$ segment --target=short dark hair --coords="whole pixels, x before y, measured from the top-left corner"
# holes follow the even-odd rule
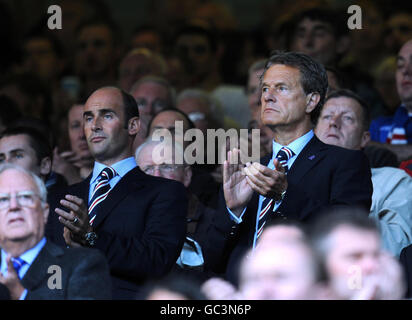
[[[123,107],[124,107],[125,119],[125,129],[126,127],[127,129],[129,120],[135,117],[139,117],[139,112],[137,104],[133,96],[123,90],[119,89],[122,97]]]
[[[338,39],[342,36],[349,32],[347,26],[340,13],[334,10],[322,8],[311,8],[306,10],[305,10],[298,13],[287,22],[285,27],[286,33],[287,48],[289,48],[292,43],[294,35],[295,35],[298,25],[306,18],[312,21],[319,21],[328,24],[331,28],[335,39]]]
[[[361,107],[362,115],[362,122],[363,130],[365,131],[369,130],[370,123],[371,119],[370,112],[370,108],[367,102],[357,94],[354,92],[348,89],[339,89],[337,90],[331,91],[328,95],[325,100],[325,104],[329,99],[344,97],[352,99],[359,103]]]
[[[19,135],[25,135],[29,137],[29,141],[30,145],[34,150],[39,164],[40,164],[41,160],[47,157],[52,158],[52,150],[47,138],[44,134],[37,130],[31,127],[19,126],[11,127],[5,129],[1,134],[0,139],[7,137]]]
[[[198,35],[206,37],[210,46],[211,51],[214,53],[217,51],[218,43],[217,35],[215,31],[211,28],[210,29],[195,25],[186,25],[184,26],[178,30],[174,38],[176,43],[177,39],[184,35]]]
[[[110,30],[112,43],[114,46],[121,43],[121,34],[117,25],[114,21],[108,18],[98,18],[94,17],[90,19],[82,22],[77,27],[75,31],[76,36],[79,36],[80,32],[84,29],[89,27],[98,26],[104,26],[108,28]]]
[[[311,120],[315,124],[324,103],[328,87],[328,80],[326,71],[323,65],[306,54],[295,52],[291,52],[273,51],[270,57],[267,61],[263,72],[261,76],[261,83],[266,72],[271,66],[279,64],[297,68],[300,72],[300,82],[305,94],[309,94],[315,92],[319,93],[320,99],[316,107],[311,113]]]
[[[364,209],[357,207],[341,206],[334,208],[327,211],[312,223],[308,229],[308,234],[310,242],[322,261],[325,261],[330,249],[326,247],[330,236],[338,227],[347,226],[357,229],[372,232],[376,232],[379,236],[379,228],[375,221],[370,217],[368,212]]]

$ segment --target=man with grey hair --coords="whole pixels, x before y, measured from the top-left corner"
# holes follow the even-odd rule
[[[375,222],[367,217],[366,211],[355,208],[340,208],[330,211],[315,222],[310,230],[310,241],[327,274],[329,286],[333,296],[338,299],[372,300],[401,299],[405,292],[405,286],[404,275],[400,265],[397,260],[381,249],[379,231]]]
[[[10,292],[11,298],[16,300],[63,299],[111,299],[109,269],[106,261],[102,255],[95,250],[79,248],[75,249],[61,248],[46,240],[44,233],[49,211],[46,188],[42,180],[34,174],[19,166],[11,164],[5,164],[0,167],[0,245],[1,249],[0,266],[0,283],[6,286]]]
[[[206,135],[207,129],[217,129],[226,127],[226,123],[231,121],[225,115],[219,101],[207,92],[203,90],[194,88],[189,88],[182,91],[177,97],[177,108],[187,114],[189,118],[194,124],[199,129]]]
[[[142,171],[149,175],[174,180],[182,183],[185,187],[187,191],[189,200],[186,218],[187,223],[185,244],[176,263],[178,272],[182,269],[186,272],[193,273],[197,276],[202,278],[207,277],[211,267],[209,261],[217,261],[220,254],[223,244],[218,242],[224,240],[215,232],[212,223],[216,210],[204,205],[195,194],[190,191],[189,186],[191,182],[193,173],[190,165],[188,165],[185,159],[183,146],[177,142],[169,141],[166,139],[158,141],[150,137],[136,150],[135,156],[136,162]]]
[[[152,117],[157,113],[162,110],[175,107],[175,98],[176,94],[174,89],[167,80],[161,77],[148,75],[141,78],[135,83],[134,83],[129,92],[135,99],[139,109],[139,113],[142,115],[146,114]]]

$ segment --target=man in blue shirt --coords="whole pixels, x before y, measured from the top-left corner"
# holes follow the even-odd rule
[[[370,126],[371,140],[377,142],[381,146],[390,150],[396,154],[399,161],[408,160],[412,158],[412,70],[412,39],[404,44],[400,50],[397,59],[396,81],[398,94],[401,102],[393,117],[381,117],[372,121]]]
[[[287,219],[298,220],[308,223],[330,206],[359,206],[369,210],[371,202],[372,188],[370,169],[366,157],[359,151],[351,151],[324,144],[315,137],[312,128],[324,101],[328,85],[326,72],[323,66],[305,54],[290,52],[272,54],[265,67],[261,84],[262,94],[261,98],[262,106],[261,113],[262,123],[271,128],[274,134],[273,153],[257,162],[242,165],[238,162],[240,150],[235,149],[228,152],[228,159],[224,164],[223,174],[224,208],[225,213],[219,215],[221,230],[227,231],[227,250],[229,261],[228,272],[233,275],[234,270],[230,270],[230,266],[237,268],[239,258],[249,246],[256,247],[265,224],[269,219]]]

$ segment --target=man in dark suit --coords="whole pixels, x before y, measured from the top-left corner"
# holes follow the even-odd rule
[[[318,140],[312,130],[313,124],[324,101],[328,85],[326,73],[324,67],[305,54],[290,52],[274,54],[270,57],[265,67],[262,77],[261,113],[262,123],[270,127],[274,133],[273,154],[262,159],[260,163],[236,164],[241,151],[237,149],[228,152],[228,159],[224,164],[224,213],[219,215],[221,230],[227,234],[226,251],[229,262],[228,271],[234,282],[233,269],[247,248],[255,246],[267,220],[275,218],[299,220],[308,223],[330,206],[349,205],[370,209],[372,190],[371,176],[367,158],[359,151],[352,151],[327,145]]]
[[[94,92],[86,102],[84,112],[84,125],[85,135],[91,152],[95,159],[94,169],[90,177],[78,184],[70,186],[66,196],[60,203],[64,210],[60,208],[54,209],[64,227],[64,237],[67,244],[73,246],[87,246],[97,248],[107,257],[112,277],[114,299],[134,299],[141,289],[141,285],[150,278],[163,276],[170,271],[179,255],[185,238],[187,203],[186,191],[182,183],[161,178],[148,176],[137,167],[133,155],[132,147],[135,136],[139,129],[138,107],[133,97],[117,88],[105,87]]]
[[[44,236],[45,226],[49,212],[46,187],[40,178],[20,166],[7,164],[0,167],[0,245],[1,249],[0,264],[0,283],[8,288],[11,299],[29,300],[50,299],[111,299],[109,268],[103,256],[96,250],[81,248],[71,249],[61,248],[46,240]]]

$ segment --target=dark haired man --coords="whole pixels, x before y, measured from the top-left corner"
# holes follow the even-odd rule
[[[59,202],[62,208],[56,208],[55,212],[60,216],[59,220],[65,226],[64,237],[67,244],[73,246],[83,245],[96,248],[103,252],[108,260],[113,282],[113,298],[118,299],[132,299],[139,291],[141,286],[147,279],[161,277],[170,271],[180,253],[185,237],[185,214],[187,210],[186,192],[183,185],[175,181],[145,175],[136,165],[132,149],[134,139],[139,129],[138,107],[132,96],[114,87],[105,87],[95,91],[86,102],[84,110],[84,129],[89,148],[95,160],[93,172],[85,181],[69,187],[64,199]]]
[[[339,208],[328,212],[317,220],[309,232],[309,240],[325,271],[332,297],[336,299],[365,300],[397,300],[402,298],[406,287],[401,267],[397,260],[382,250],[380,244],[380,235],[379,230],[375,222],[367,217],[367,211],[353,208]]]
[[[116,75],[118,62],[120,55],[118,34],[116,26],[111,22],[98,19],[87,21],[80,25],[77,30],[77,44],[75,56],[75,71],[82,81],[84,94],[88,95],[98,88],[107,85],[115,85],[117,80]]]
[[[314,121],[324,101],[328,85],[326,72],[323,66],[305,54],[290,52],[273,54],[268,60],[262,76],[261,116],[263,124],[271,128],[274,134],[273,154],[263,158],[260,163],[236,164],[240,151],[236,149],[228,152],[228,159],[224,164],[224,174],[223,187],[227,214],[220,215],[222,228],[228,232],[228,252],[230,256],[229,266],[236,266],[238,259],[248,247],[255,246],[267,220],[274,218],[299,220],[306,223],[322,213],[324,209],[331,206],[352,205],[370,209],[372,188],[369,165],[365,156],[360,151],[350,151],[327,145],[317,139],[312,130]]]

